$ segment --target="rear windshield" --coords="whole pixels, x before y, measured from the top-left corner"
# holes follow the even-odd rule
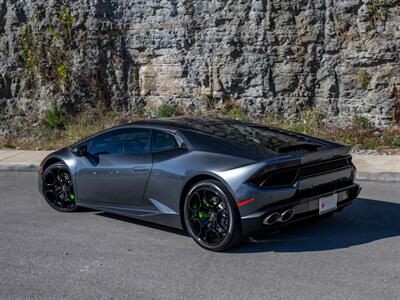
[[[191,124],[192,128],[204,133],[238,142],[243,143],[254,143],[270,150],[277,149],[285,145],[296,143],[303,140],[302,139],[292,136],[279,133],[266,127],[242,123],[217,122],[211,123],[213,122],[205,123],[195,124]]]

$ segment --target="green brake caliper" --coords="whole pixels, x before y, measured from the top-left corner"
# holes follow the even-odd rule
[[[192,212],[193,216],[193,217],[201,219],[205,218],[207,215],[208,214],[202,211],[194,211]],[[209,206],[209,204],[206,199],[203,199],[202,201],[205,206]],[[197,209],[198,207],[198,205],[194,204],[192,205],[192,209]]]
[[[193,216],[194,217],[200,219],[202,219],[206,217],[208,215],[204,212],[200,211],[194,211],[192,212]]]

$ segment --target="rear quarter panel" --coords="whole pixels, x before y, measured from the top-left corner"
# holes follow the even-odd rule
[[[176,212],[179,212],[181,195],[185,185],[189,180],[199,175],[207,175],[219,180],[234,194],[235,186],[253,169],[258,169],[254,161],[238,157],[199,151],[192,151],[180,155],[164,153],[155,154],[153,158],[153,165],[145,195],[145,198],[152,198],[168,206]]]

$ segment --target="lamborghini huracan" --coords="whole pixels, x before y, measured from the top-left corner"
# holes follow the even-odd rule
[[[110,128],[48,155],[41,163],[39,171],[39,189],[49,205],[60,212],[73,212],[83,207],[109,212],[186,230],[196,243],[209,250],[222,251],[240,244],[246,236],[252,233],[271,230],[308,218],[321,215],[329,216],[352,203],[359,193],[361,187],[354,183],[356,172],[347,146],[309,136],[238,120],[181,117],[177,118],[145,120]]]

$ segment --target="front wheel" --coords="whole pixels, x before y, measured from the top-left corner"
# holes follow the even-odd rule
[[[222,251],[238,245],[242,242],[243,238],[241,227],[239,211],[232,196],[222,183],[214,180],[205,180],[194,185],[190,190],[186,196],[184,204],[184,219],[187,230],[196,243],[206,249],[213,251]]]
[[[43,195],[46,201],[50,206],[58,211],[63,212],[73,212],[79,209],[75,202],[75,196],[73,184],[71,176],[68,167],[63,163],[56,163],[49,166],[44,172],[42,178]]]

